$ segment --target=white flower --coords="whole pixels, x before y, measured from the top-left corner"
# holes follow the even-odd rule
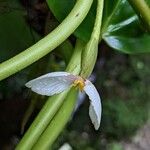
[[[101,110],[102,110],[101,106],[101,102],[99,94],[96,89],[95,87],[90,81],[79,76],[73,75],[67,72],[52,72],[54,73],[49,73],[47,74],[30,81],[26,83],[27,88],[31,88],[31,90],[39,94],[49,96],[63,92],[65,90],[71,86],[75,86],[79,87],[80,90],[85,92],[89,97],[90,101],[89,114],[91,120],[94,125],[94,126],[97,131],[100,125],[101,117]]]

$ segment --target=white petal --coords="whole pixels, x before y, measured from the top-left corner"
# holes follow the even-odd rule
[[[90,117],[92,122],[93,123],[96,130],[98,130],[99,126],[100,126],[101,116],[101,110],[102,112],[101,104],[101,100],[98,92],[93,84],[88,80],[87,81],[86,79],[85,84],[84,90],[89,97],[90,101],[89,114]]]
[[[70,87],[70,86],[77,77],[66,72],[52,72],[54,73],[49,73],[47,74],[30,81],[26,83],[26,86],[32,89],[32,91],[33,91],[39,94],[49,96],[60,93]]]

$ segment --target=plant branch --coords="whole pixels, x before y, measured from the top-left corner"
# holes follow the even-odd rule
[[[44,150],[49,149],[55,140],[63,129],[66,124],[68,121],[74,109],[76,103],[77,95],[77,90],[76,90],[73,88],[72,88],[65,100],[63,104],[59,110],[50,123],[47,128],[43,133],[35,145],[34,144],[33,150],[39,150],[43,149]]]
[[[104,0],[98,0],[97,6],[97,10],[95,22],[92,34],[91,33],[91,37],[90,39],[86,45],[83,52],[82,57],[82,66],[80,75],[84,78],[88,78],[92,72],[95,65],[96,59],[97,59],[98,47],[100,37],[102,21],[103,12]]]
[[[63,102],[69,91],[69,90],[57,95],[53,96],[49,98],[44,106],[34,121],[31,125],[27,132],[26,132],[24,136],[20,142],[17,146],[16,150],[30,150],[32,147],[36,142],[51,120],[55,114],[61,106]],[[67,68],[68,73],[69,72],[71,72],[74,74],[79,74],[81,67],[81,53],[82,49],[79,47],[82,47],[82,43],[79,41],[78,41],[72,57]]]
[[[141,18],[146,25],[149,31],[150,31],[150,8],[146,2],[145,0],[128,0],[131,5],[140,18]]]

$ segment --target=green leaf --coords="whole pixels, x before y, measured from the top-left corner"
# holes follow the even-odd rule
[[[0,2],[0,57],[0,62],[1,62],[13,56],[19,52],[25,49],[31,45],[35,42],[34,39],[39,39],[39,37],[33,30],[33,34],[32,35],[31,30],[29,26],[25,20],[25,15],[26,13],[22,6],[20,5],[18,0],[10,1],[12,0],[8,0],[6,1]],[[34,38],[33,36],[34,34]]]
[[[47,0],[48,5],[50,9],[54,15],[58,20],[58,21],[62,22],[62,21],[69,13],[73,7],[76,1],[74,0]],[[77,29],[74,33],[74,35],[82,40],[87,42],[90,38],[94,24],[96,12],[95,8],[96,6],[96,1],[95,1],[92,6],[92,8],[85,19],[82,23]]]
[[[150,35],[144,31],[140,22],[137,16],[131,7],[126,0],[115,0],[113,3],[108,0],[106,0],[105,3],[104,15],[103,20],[102,37],[106,42],[109,46],[115,49],[125,53],[141,53],[150,52]]]
[[[134,54],[132,53],[141,53],[150,52],[150,35],[144,31],[144,28],[142,28],[142,25],[138,17],[133,10],[127,1],[128,0],[116,0],[112,1],[108,0],[105,0],[104,14],[103,16],[102,39],[112,48],[121,52]],[[60,22],[65,18],[72,8],[75,2],[75,0],[47,0],[47,2],[51,10],[54,15]],[[85,41],[88,41],[90,37],[95,19],[96,7],[96,0],[95,0],[93,5],[89,13],[84,21],[78,28],[75,32],[74,35],[81,39]],[[150,3],[150,0],[147,0],[148,3]]]

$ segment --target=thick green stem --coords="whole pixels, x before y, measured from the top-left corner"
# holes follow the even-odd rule
[[[47,100],[46,104],[45,104],[40,112],[36,118],[27,131],[23,137],[18,145],[17,144],[16,150],[30,150],[32,147],[36,142],[39,137],[45,129],[47,126],[49,122],[53,117],[63,102],[63,101],[67,95],[69,90],[57,95],[52,97]]]
[[[150,31],[150,8],[146,2],[145,0],[128,0],[131,5],[134,9],[138,15],[143,21],[146,25],[149,31]]]
[[[4,79],[17,72],[28,66],[44,56],[54,49],[59,45],[73,33],[74,31],[81,23],[86,16],[90,8],[93,1],[94,0],[78,0],[74,7],[70,13],[61,24],[48,35],[34,45],[29,48],[16,56],[0,64],[0,80]]]
[[[103,12],[104,0],[98,0],[97,9],[96,17],[93,31],[90,39],[86,45],[83,52],[82,57],[82,66],[80,75],[84,78],[85,78],[89,77],[92,72],[95,65],[96,59],[97,59],[98,47],[99,41],[101,30],[102,18]]]
[[[47,128],[43,133],[33,148],[33,150],[48,150],[60,133],[61,132],[68,121],[72,113],[76,103],[77,95],[77,91],[73,88],[69,93],[63,104],[60,109],[54,117],[53,120],[52,120]]]
[[[16,150],[30,150],[35,143],[38,139],[39,137],[45,129],[51,120],[62,104],[64,100],[67,95],[69,90],[57,95],[53,96],[47,100],[46,104],[44,106],[32,124],[20,142],[17,146]],[[78,41],[72,57],[67,68],[68,73],[69,72],[71,72],[74,74],[79,74],[81,67],[81,53],[82,49],[80,48],[82,45],[83,44],[79,42]]]
[[[47,128],[43,133],[33,148],[35,150],[39,150],[41,149],[46,150],[50,148],[50,147],[53,143],[64,127],[68,120],[72,112],[74,107],[75,101],[74,99],[69,97],[69,98],[66,99],[63,104],[59,111],[58,111],[52,120]],[[82,69],[92,69],[92,71],[95,63],[95,62],[91,62],[92,61],[91,58],[92,57],[93,57],[93,53],[96,53],[96,57],[97,55],[97,49],[93,49],[95,48],[95,45],[98,46],[99,39],[100,33],[101,24],[103,7],[103,0],[99,0],[98,3],[97,13],[96,18],[95,24],[92,35],[91,36],[90,42],[91,46],[88,46],[85,52],[86,53],[86,63],[88,64],[82,64]],[[94,63],[92,66],[88,66],[90,68],[83,68],[86,66],[84,65],[88,65],[90,62],[93,63]],[[82,74],[85,77],[89,76],[89,71],[85,70],[87,71],[83,72],[87,74]],[[81,43],[77,44],[80,45],[80,49],[84,49],[84,45],[86,44]],[[75,62],[74,66],[76,69],[78,63],[76,64]],[[85,59],[85,58],[82,57],[82,59]],[[91,57],[91,54],[92,52],[92,56]],[[94,48],[91,47],[94,46]],[[75,54],[74,57],[76,57]],[[96,43],[95,42],[96,39]],[[88,50],[88,54],[87,52]],[[84,54],[83,56],[85,56]],[[82,73],[82,71],[80,72]],[[69,94],[71,94],[70,92]]]
[[[81,57],[82,51],[85,45],[85,43],[79,40],[77,40],[74,52],[71,59],[69,64],[68,65],[66,69],[67,72],[70,72],[74,74],[74,75],[78,75],[81,69]]]

